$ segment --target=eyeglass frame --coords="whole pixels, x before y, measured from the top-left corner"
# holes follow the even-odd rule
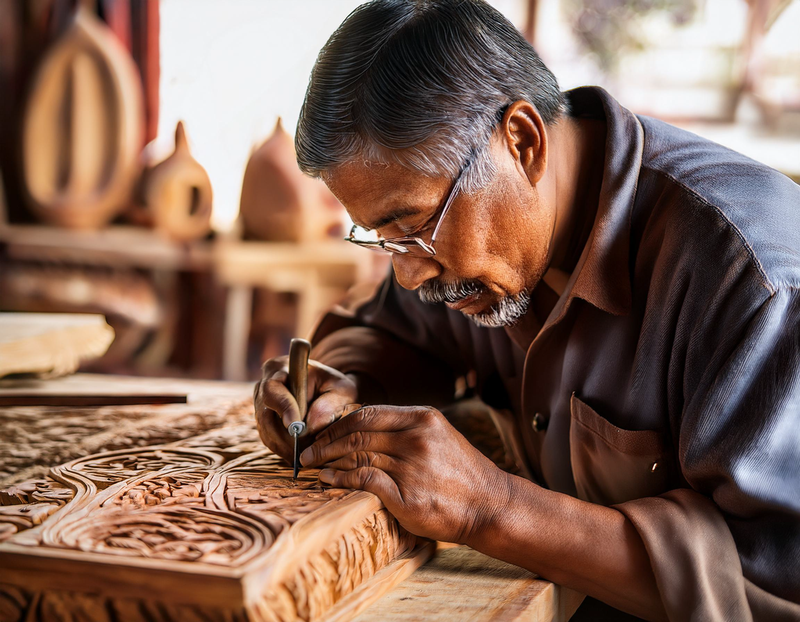
[[[475,158],[470,157],[458,174],[449,193],[446,198],[429,244],[416,235],[426,229],[435,216],[435,212],[423,225],[410,235],[392,238],[380,238],[374,241],[355,239],[355,230],[360,227],[354,223],[348,236],[344,240],[370,250],[386,252],[392,254],[405,254],[410,252],[409,248],[403,244],[415,244],[430,256],[436,256],[436,251],[433,245],[443,221],[460,189],[465,173]]]

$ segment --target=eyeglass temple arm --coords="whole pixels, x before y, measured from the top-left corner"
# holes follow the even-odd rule
[[[459,177],[453,190],[450,194],[444,207],[443,208],[442,213],[431,237],[431,245],[435,242],[440,228],[457,194],[459,193],[463,177],[463,170],[462,173]]]

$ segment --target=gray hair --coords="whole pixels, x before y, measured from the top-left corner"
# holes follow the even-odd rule
[[[360,160],[369,163],[396,163],[426,175],[455,177],[467,162],[472,162],[463,182],[466,193],[486,185],[495,170],[487,148],[493,131],[510,104],[521,99],[534,105],[546,124],[553,124],[568,108],[556,80],[527,41],[502,14],[481,0],[374,0],[356,8],[335,31],[320,52],[312,73],[299,119],[295,141],[298,163],[303,173],[320,178],[344,163]]]

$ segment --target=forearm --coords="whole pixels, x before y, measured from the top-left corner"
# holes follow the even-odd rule
[[[566,495],[546,490],[524,479],[508,475],[508,502],[467,543],[482,552],[526,568],[547,579],[596,598],[614,607],[650,620],[666,619],[650,562],[643,543],[631,522],[618,510],[585,502]]]

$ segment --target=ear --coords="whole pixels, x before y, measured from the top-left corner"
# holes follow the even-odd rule
[[[511,104],[504,114],[503,118],[499,126],[500,131],[506,140],[509,151],[525,172],[532,185],[537,184],[544,175],[547,168],[548,142],[544,123],[535,106],[525,100],[520,100]]]

